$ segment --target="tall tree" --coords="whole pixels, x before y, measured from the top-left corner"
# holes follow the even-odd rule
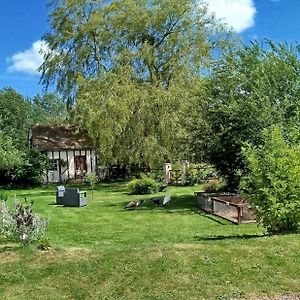
[[[31,122],[32,113],[31,112],[31,106],[29,101],[21,95],[11,88],[6,88],[1,90],[0,91],[0,129],[2,132],[4,134],[11,137],[13,144],[19,149],[23,149],[27,147],[27,136],[28,132]]]
[[[276,44],[269,42],[263,45],[255,43],[249,46],[245,46],[236,51],[231,51],[219,59],[215,65],[206,94],[206,106],[199,106],[195,113],[200,116],[199,121],[193,122],[190,127],[192,133],[191,140],[194,150],[198,157],[205,158],[217,166],[222,175],[226,176],[229,184],[233,190],[238,186],[240,177],[244,172],[246,167],[244,158],[241,152],[242,145],[246,142],[250,142],[254,145],[259,145],[262,141],[262,130],[273,124],[280,124],[288,131],[300,122],[300,88],[299,84],[300,72],[299,47],[290,46],[285,44]]]
[[[24,154],[15,147],[11,138],[0,131],[0,175],[5,175],[6,171],[11,169],[22,164],[23,160],[23,159],[22,155]]]
[[[71,98],[76,96],[79,80],[98,77],[107,72],[123,66],[130,66],[136,79],[159,85],[169,86],[170,82],[182,74],[188,79],[191,74],[199,74],[200,69],[208,63],[212,51],[217,49],[226,39],[223,29],[207,12],[206,6],[198,1],[190,0],[117,0],[110,1],[96,0],[52,0],[50,3],[53,9],[50,15],[51,25],[51,31],[44,36],[50,50],[45,54],[45,63],[41,66],[42,74],[42,81],[45,85],[55,82],[58,90]]]
[[[185,158],[184,148],[181,142],[185,140],[186,132],[182,126],[190,103],[194,100],[192,95],[196,93],[182,85],[177,86],[173,85],[168,89],[152,86],[148,83],[139,83],[128,78],[119,72],[108,74],[103,78],[86,82],[82,85],[78,95],[77,113],[80,117],[79,121],[89,132],[95,142],[101,162],[105,164],[123,164],[136,163],[152,165],[157,165],[167,160]]]
[[[45,85],[56,81],[58,90],[68,96],[71,104],[73,98],[77,97],[77,118],[90,132],[99,150],[102,161],[128,163],[132,161],[146,163],[164,159],[170,159],[175,156],[178,142],[185,134],[182,127],[184,114],[193,98],[195,87],[201,84],[201,72],[207,69],[213,53],[225,47],[233,41],[232,36],[208,14],[205,4],[190,0],[117,0],[111,1],[89,0],[57,0],[52,2],[53,11],[50,16],[52,29],[45,37],[50,49],[41,68],[43,72],[42,80]]]
[[[32,99],[26,98],[21,95],[11,88],[0,89],[0,173],[1,183],[9,183],[13,181],[23,183],[36,183],[40,182],[42,172],[45,168],[46,160],[44,156],[37,152],[29,150],[28,133],[31,125],[37,122],[44,122],[48,123],[57,122],[63,122],[66,111],[65,103],[60,100],[57,96],[49,94],[41,96],[37,96]]]

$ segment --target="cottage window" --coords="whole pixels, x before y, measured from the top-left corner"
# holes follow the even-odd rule
[[[76,156],[74,157],[75,167],[75,178],[83,178],[87,171],[87,167],[86,156]]]
[[[51,161],[50,159],[49,170],[50,171],[58,171],[59,165],[59,160],[57,159],[52,159]]]

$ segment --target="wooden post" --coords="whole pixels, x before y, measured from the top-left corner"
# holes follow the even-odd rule
[[[171,163],[165,163],[164,166],[163,171],[164,169],[164,182],[167,184],[169,184],[171,180],[171,173],[172,167]]]
[[[241,207],[239,206],[237,207],[238,211],[238,224],[242,223],[241,222]]]
[[[181,182],[184,186],[186,184],[187,180],[187,176],[188,162],[187,160],[182,160],[181,163]]]

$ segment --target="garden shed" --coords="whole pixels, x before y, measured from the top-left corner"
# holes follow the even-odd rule
[[[66,125],[47,125],[37,124],[32,126],[29,132],[29,142],[31,147],[37,149],[42,152],[46,153],[50,161],[50,167],[45,172],[45,182],[53,183],[58,182],[62,182],[74,180],[83,180],[84,176],[87,172],[96,171],[97,162],[96,153],[91,139],[87,132],[76,126]]]

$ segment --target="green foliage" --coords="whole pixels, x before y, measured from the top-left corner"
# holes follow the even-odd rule
[[[92,188],[94,188],[95,185],[98,181],[98,177],[96,173],[94,172],[89,172],[85,174],[84,179],[85,181],[89,183]]]
[[[140,1],[132,0],[119,0],[109,1],[93,0],[71,1],[52,1],[51,30],[45,37],[51,51],[45,55],[45,61],[41,68],[43,84],[56,83],[57,89],[69,98],[69,105],[76,97],[77,103],[75,116],[77,120],[91,135],[99,153],[99,158],[104,165],[122,165],[137,164],[153,166],[174,158],[179,159],[185,145],[183,141],[188,134],[183,125],[191,105],[194,101],[195,87],[202,84],[201,70],[206,70],[211,61],[212,55],[232,42],[232,37],[212,16],[208,15],[205,4],[189,0]]]
[[[65,105],[59,98],[51,94],[47,94],[43,96],[37,96],[32,99],[27,99],[11,88],[8,88],[0,90],[0,173],[3,183],[20,182],[24,184],[38,184],[42,182],[42,171],[46,163],[45,157],[36,151],[28,149],[28,132],[31,125],[37,122],[46,123],[50,123],[62,120],[66,110]]]
[[[203,188],[204,192],[208,193],[219,192],[223,191],[226,185],[224,181],[221,179],[212,179],[214,180],[210,180],[204,184],[203,183]]]
[[[188,99],[188,93],[181,91],[179,87],[173,86],[167,90],[160,87],[153,87],[146,83],[140,83],[129,80],[124,72],[107,74],[104,78],[84,83],[78,95],[77,111],[81,123],[88,131],[92,137],[98,150],[99,159],[104,164],[119,164],[126,165],[135,164],[155,166],[162,165],[163,161],[171,158],[179,154],[182,147],[180,142],[186,133],[181,126],[183,116],[182,112],[186,103],[192,99]],[[174,102],[174,97],[182,100]]]
[[[13,209],[9,209],[7,202],[2,200],[0,204],[0,235],[6,239],[12,241],[20,242],[24,245],[31,243],[37,242],[44,238],[47,225],[48,225],[48,221],[40,218],[38,214],[33,214],[32,207],[33,203],[28,204],[25,198],[25,204],[21,203],[15,202]]]
[[[259,145],[261,141],[261,133],[263,129],[273,124],[281,123],[288,128],[300,122],[300,91],[299,80],[300,72],[299,47],[296,47],[269,42],[264,45],[254,44],[235,50],[230,51],[219,58],[215,65],[206,91],[199,92],[199,105],[194,112],[196,116],[190,126],[192,151],[199,160],[204,158],[216,166],[221,175],[225,177],[230,188],[234,191],[238,186],[240,178],[246,171],[245,164],[241,149],[244,142],[250,142],[254,145]]]
[[[208,164],[203,163],[201,164],[189,164],[189,166],[187,170],[187,181],[189,185],[193,185],[203,183],[203,181],[204,181],[210,178],[216,177],[217,173],[214,167]]]
[[[8,196],[6,194],[0,193],[0,201],[6,202],[8,200]]]
[[[55,94],[47,94],[43,95],[38,95],[32,98],[31,103],[33,117],[32,118],[32,124],[40,123],[41,124],[45,124],[58,123],[60,124],[65,123],[68,117],[67,111],[67,107],[65,102]]]
[[[155,86],[160,85],[167,87],[174,80],[180,78],[188,81],[192,75],[199,74],[199,70],[207,65],[210,60],[212,51],[225,47],[229,34],[223,31],[223,27],[217,23],[213,17],[207,14],[207,10],[205,4],[189,0],[140,1],[132,0],[117,0],[109,1],[93,0],[71,1],[64,0],[60,1],[51,1],[52,12],[50,13],[51,29],[44,37],[51,51],[45,54],[45,61],[41,68],[42,72],[42,82],[47,85],[54,82],[58,90],[72,98],[77,94],[78,88],[82,79],[98,78],[107,72],[113,71],[119,68],[128,67],[132,70],[133,78],[139,81],[149,82]]]
[[[92,199],[93,197],[95,184],[99,181],[99,179],[96,173],[94,172],[89,172],[85,174],[84,178],[85,182],[88,182],[89,183],[92,190]]]
[[[160,184],[156,182],[153,178],[147,177],[143,177],[140,179],[135,179],[129,182],[128,185],[128,189],[131,194],[135,194],[139,195],[146,194],[150,194],[155,193],[159,191]]]
[[[12,139],[7,135],[5,135],[0,129],[0,174],[6,174],[8,170],[9,170],[22,164],[23,160],[23,153],[16,148],[13,143]]]
[[[11,183],[25,185],[39,185],[43,183],[43,177],[48,166],[49,162],[48,158],[46,154],[42,153],[36,149],[29,149],[24,153],[24,157],[23,162],[14,168],[7,170],[7,178]]]
[[[243,190],[247,193],[248,197],[257,216],[257,220],[270,232],[274,232],[293,231],[299,229],[300,223],[300,162],[299,157],[300,157],[299,134],[295,141],[294,137],[287,139],[284,135],[281,128],[277,126],[274,126],[269,129],[264,130],[263,137],[263,146],[258,146],[248,145],[244,150],[244,154],[248,162],[249,174],[245,179],[241,186]]]
[[[0,89],[0,174],[2,183],[41,184],[43,172],[46,168],[47,160],[45,156],[37,151],[33,150],[29,150],[28,133],[30,126],[35,123],[46,123],[63,122],[66,118],[66,104],[59,98],[52,94],[48,94],[41,96],[37,96],[32,99],[28,99],[19,94],[11,88]]]
[[[164,179],[164,173],[162,168],[159,168],[155,169],[151,169],[151,171],[146,175],[154,179],[158,182],[162,182]]]
[[[31,123],[32,112],[31,109],[30,102],[21,95],[17,93],[14,89],[10,88],[7,88],[0,90],[0,131],[7,137],[9,136],[13,144],[18,150],[22,150],[28,147],[27,136]]]
[[[40,250],[45,251],[49,250],[51,246],[51,244],[48,238],[44,237],[42,238],[38,241],[37,249],[38,248]]]

